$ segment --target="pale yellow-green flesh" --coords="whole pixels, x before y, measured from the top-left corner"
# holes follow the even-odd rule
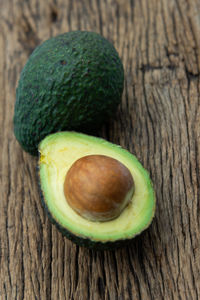
[[[51,214],[56,221],[58,223],[69,231],[78,236],[88,238],[92,240],[105,242],[131,238],[138,234],[149,225],[154,215],[155,207],[155,200],[154,193],[149,176],[137,159],[127,151],[118,146],[101,139],[73,132],[60,132],[46,137],[40,144],[39,150],[40,152],[40,174],[41,186],[45,202]],[[64,196],[63,185],[67,171],[76,160],[84,156],[92,154],[100,154],[115,158],[125,165],[130,171],[134,179],[135,185],[135,191],[131,202],[124,210],[119,217],[113,220],[105,222],[95,222],[87,220],[78,215],[68,204]]]

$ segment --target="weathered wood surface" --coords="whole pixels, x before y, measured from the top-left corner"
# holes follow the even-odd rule
[[[200,71],[200,0],[117,0],[77,0],[47,0],[0,0],[0,119],[1,125],[0,138],[1,144],[0,163],[1,167],[0,232],[0,300],[44,299],[72,299],[84,300],[93,299],[127,300],[170,299],[190,300],[200,299],[200,241],[199,156],[199,135],[200,117],[199,113]],[[12,129],[12,121],[15,97],[15,88],[21,69],[35,46],[44,40],[59,33],[77,29],[93,30],[100,33],[113,42],[123,60],[126,78],[123,99],[116,118],[103,128],[99,134],[111,141],[120,144],[136,154],[145,167],[149,170],[154,183],[157,199],[156,215],[151,227],[140,236],[128,247],[112,252],[95,252],[75,246],[61,235],[49,222],[41,205],[37,187],[36,170],[37,160],[22,151],[14,137]]]

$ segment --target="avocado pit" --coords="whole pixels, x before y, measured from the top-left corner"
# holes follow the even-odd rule
[[[133,178],[128,168],[116,159],[103,155],[88,155],[76,160],[72,165],[66,175],[64,185],[64,191],[65,197],[69,205],[80,215],[88,220],[97,221],[108,221],[117,218],[128,204],[132,198],[134,191],[134,183]]]

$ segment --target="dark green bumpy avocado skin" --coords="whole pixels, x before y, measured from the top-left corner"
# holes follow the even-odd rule
[[[48,40],[36,48],[30,57],[21,73],[16,95],[16,100],[14,118],[14,132],[17,139],[25,151],[37,156],[37,148],[40,141],[47,135],[54,132],[65,130],[87,131],[98,127],[113,114],[120,102],[123,90],[124,75],[122,63],[113,45],[97,33],[82,31],[75,31],[63,34]]]

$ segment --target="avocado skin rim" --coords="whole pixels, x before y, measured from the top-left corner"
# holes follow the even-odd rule
[[[141,234],[141,232],[137,232],[139,233],[133,237],[129,239],[123,239],[111,242],[105,242],[93,241],[87,238],[77,236],[68,230],[57,222],[56,221],[50,212],[46,203],[45,200],[40,183],[39,166],[37,166],[37,171],[36,171],[38,182],[38,187],[42,205],[47,214],[48,217],[51,223],[56,226],[56,227],[62,234],[62,235],[66,237],[77,245],[79,246],[98,251],[110,250],[114,250],[129,245],[137,236]],[[154,212],[152,218],[147,225],[142,231],[143,232],[147,229],[152,222],[154,217]]]

